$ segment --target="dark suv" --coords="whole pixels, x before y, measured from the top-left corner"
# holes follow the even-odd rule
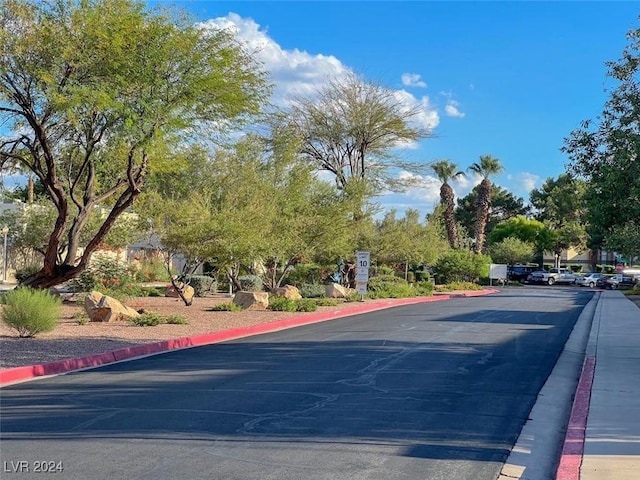
[[[511,265],[513,266],[508,266],[507,273],[508,280],[513,281],[517,281],[521,283],[525,283],[529,274],[539,269],[539,268],[534,266],[516,265]]]

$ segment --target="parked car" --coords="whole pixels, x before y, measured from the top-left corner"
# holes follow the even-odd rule
[[[592,288],[596,287],[598,279],[606,276],[601,273],[586,273],[577,277],[576,281],[576,285]]]
[[[607,279],[605,284],[605,288],[615,289],[624,287],[628,287],[632,288],[636,286],[636,281],[634,277],[621,274],[616,274]]]
[[[517,281],[521,283],[525,283],[529,275],[530,274],[538,269],[538,267],[533,266],[517,265],[508,266],[507,272],[507,276],[509,281]]]
[[[532,273],[528,278],[530,283],[541,283],[551,285],[558,283],[575,284],[577,277],[571,270],[560,268],[552,268],[547,271],[537,271]]]
[[[596,287],[599,288],[608,288],[608,280],[614,276],[607,274],[597,279],[596,283]]]

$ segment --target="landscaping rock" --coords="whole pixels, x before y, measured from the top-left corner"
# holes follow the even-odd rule
[[[283,287],[281,287],[274,290],[274,294],[288,299],[295,300],[302,299],[302,295],[300,293],[298,288],[294,286],[290,285],[286,285]]]
[[[333,283],[325,286],[325,293],[326,297],[331,298],[346,298],[350,296],[355,290],[348,288],[336,283]]]
[[[85,309],[91,322],[109,322],[125,320],[132,318],[138,317],[139,313],[135,310],[125,305],[113,298],[102,294],[96,291],[93,291],[85,297]]]
[[[234,295],[233,303],[241,307],[246,310],[266,310],[269,305],[269,294],[266,292],[253,292],[239,291]]]

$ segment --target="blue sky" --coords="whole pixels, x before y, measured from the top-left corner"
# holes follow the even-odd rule
[[[235,24],[240,37],[258,48],[277,88],[277,100],[323,82],[327,75],[339,75],[350,69],[397,91],[425,107],[425,119],[433,128],[434,137],[421,142],[418,147],[404,152],[405,157],[426,162],[446,157],[464,169],[487,153],[500,159],[506,171],[495,179],[495,183],[528,200],[530,189],[540,187],[547,177],[555,177],[564,171],[568,159],[560,150],[564,138],[584,120],[594,118],[600,113],[606,98],[605,88],[615,85],[607,79],[605,62],[619,58],[626,43],[626,31],[639,26],[640,5],[636,2],[512,2],[346,1],[334,2],[290,1],[280,2],[260,1],[187,1],[174,3],[188,10],[202,21],[213,21],[218,25]],[[379,199],[386,208],[431,210],[438,197],[439,184],[434,178],[424,177],[421,187],[402,195],[389,195]],[[476,181],[471,178],[453,186],[458,196],[466,195]]]

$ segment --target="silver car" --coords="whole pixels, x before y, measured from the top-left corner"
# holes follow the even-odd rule
[[[597,284],[597,280],[606,276],[601,273],[588,273],[583,275],[578,276],[576,281],[576,285],[588,287],[593,289]]]

